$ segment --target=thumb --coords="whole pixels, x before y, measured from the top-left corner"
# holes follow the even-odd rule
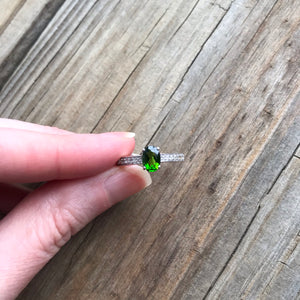
[[[0,226],[0,299],[14,299],[34,276],[63,245],[76,233],[95,217],[116,203],[148,186],[151,182],[150,175],[139,166],[127,166],[123,167],[115,167],[99,175],[88,178],[64,181],[49,182],[28,196],[1,221]]]

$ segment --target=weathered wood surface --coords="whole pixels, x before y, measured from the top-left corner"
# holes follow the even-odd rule
[[[184,164],[165,166],[153,176],[153,185],[143,192],[123,202],[99,217],[69,242],[62,250],[37,276],[22,294],[19,299],[296,299],[300,294],[300,192],[299,175],[300,107],[300,10],[299,1],[252,0],[212,1],[154,0],[150,1],[84,0],[46,1],[7,0],[0,2],[0,88],[0,116],[55,126],[78,132],[133,131],[137,132],[136,149],[138,153],[147,142],[160,146],[164,152],[183,152],[187,156]]]

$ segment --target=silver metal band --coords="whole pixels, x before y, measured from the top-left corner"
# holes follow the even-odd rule
[[[131,155],[133,156],[124,157],[120,158],[120,159],[117,163],[117,165],[143,165],[142,159],[142,155]],[[184,154],[170,154],[162,153],[160,154],[161,158],[161,163],[166,162],[177,162],[184,161]]]

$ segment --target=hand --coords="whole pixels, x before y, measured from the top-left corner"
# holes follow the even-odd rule
[[[131,133],[76,134],[58,129],[12,120],[0,119],[0,183],[0,211],[8,213],[0,222],[0,299],[14,299],[41,268],[50,260],[69,239],[95,217],[116,203],[143,189],[151,183],[151,179],[148,173],[138,166],[115,166],[118,159],[122,156],[130,155],[134,148],[134,139]],[[47,181],[43,186],[31,192],[7,184],[16,183],[40,182]]]

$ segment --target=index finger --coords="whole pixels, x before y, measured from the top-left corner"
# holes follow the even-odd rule
[[[121,156],[130,155],[134,148],[134,134],[125,132],[97,134],[72,134],[68,135],[54,134],[48,134],[23,130],[4,128],[0,128],[0,182],[10,182],[21,183],[41,181],[47,181],[55,179],[70,179],[91,176],[113,167]]]

